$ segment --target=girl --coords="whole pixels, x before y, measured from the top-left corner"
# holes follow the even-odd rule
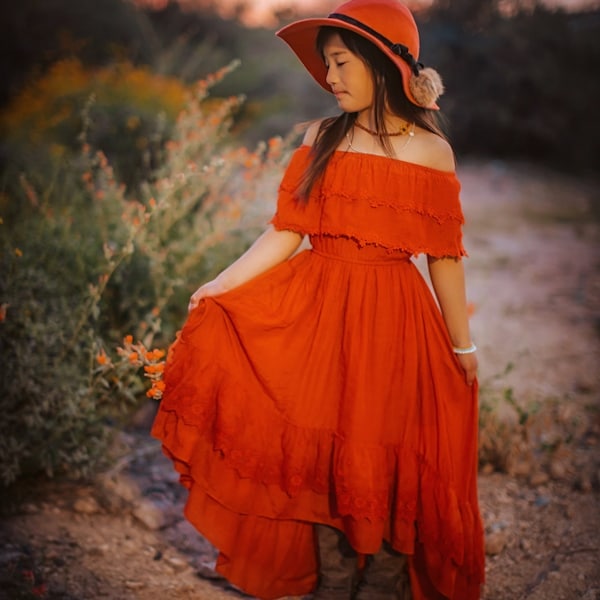
[[[314,598],[371,600],[394,598],[476,600],[483,580],[483,537],[477,501],[477,360],[468,325],[462,257],[461,227],[463,220],[452,151],[436,123],[436,100],[442,90],[438,74],[417,62],[419,43],[417,27],[408,9],[397,0],[349,0],[326,18],[301,20],[278,31],[318,83],[334,94],[342,114],[313,124],[291,160],[280,186],[277,211],[268,229],[242,257],[191,296],[188,320],[170,351],[165,374],[166,389],[153,429],[189,491],[185,516],[220,550],[217,570],[246,592],[265,599],[315,592]],[[437,304],[410,257],[425,252]],[[294,255],[305,235],[309,236],[313,248]]]

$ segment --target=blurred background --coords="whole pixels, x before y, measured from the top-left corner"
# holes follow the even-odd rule
[[[98,84],[96,111],[138,112],[145,133],[153,134],[152,116],[163,110],[169,121],[176,114],[177,94],[194,81],[238,57],[243,65],[212,92],[216,95],[245,94],[248,100],[237,117],[237,133],[251,143],[275,134],[285,135],[294,123],[335,111],[331,98],[308,78],[291,52],[274,35],[275,28],[301,16],[326,14],[337,2],[312,0],[294,4],[285,0],[242,1],[164,0],[80,0],[24,0],[4,3],[0,27],[2,50],[0,59],[2,126],[5,142],[0,150],[3,162],[16,159],[15,146],[29,137],[69,147],[78,129],[78,108]],[[422,0],[413,2],[423,39],[421,61],[440,70],[448,87],[441,107],[448,118],[450,134],[459,154],[525,158],[577,172],[594,171],[600,155],[600,124],[594,113],[600,96],[600,11],[597,3],[584,0]],[[147,76],[173,78],[172,88],[160,92],[141,89],[125,77],[90,83],[100,68],[118,69],[125,64],[130,68],[144,68]],[[124,139],[112,139],[106,123],[96,123],[93,135],[110,156],[130,151]],[[44,88],[40,93],[32,92],[36,82]]]

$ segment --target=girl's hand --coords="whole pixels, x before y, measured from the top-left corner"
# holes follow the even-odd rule
[[[188,306],[188,313],[195,309],[203,298],[212,297],[226,292],[227,290],[218,277],[217,278],[202,285],[192,294]]]
[[[478,365],[478,361],[477,357],[476,352],[466,354],[458,354],[456,355],[465,373],[465,377],[467,385],[472,385],[476,378]]]

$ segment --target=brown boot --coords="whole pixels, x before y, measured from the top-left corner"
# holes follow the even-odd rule
[[[369,556],[358,587],[355,600],[412,600],[407,560],[406,556],[391,549],[385,541],[379,553]]]
[[[319,553],[319,585],[311,599],[316,600],[350,600],[356,580],[356,554],[346,540],[344,535],[336,529],[322,525],[316,525]]]

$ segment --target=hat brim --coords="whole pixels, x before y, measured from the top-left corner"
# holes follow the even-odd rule
[[[402,58],[393,54],[387,46],[378,39],[353,24],[332,18],[310,18],[297,21],[282,28],[276,32],[277,36],[287,43],[308,71],[321,87],[331,93],[331,88],[326,81],[327,69],[322,57],[318,53],[316,45],[317,36],[320,28],[325,26],[346,29],[354,32],[371,42],[383,52],[401,72],[404,92],[410,102],[420,107],[414,98],[410,89],[409,82],[412,72],[411,68]],[[437,103],[427,108],[438,109]]]

